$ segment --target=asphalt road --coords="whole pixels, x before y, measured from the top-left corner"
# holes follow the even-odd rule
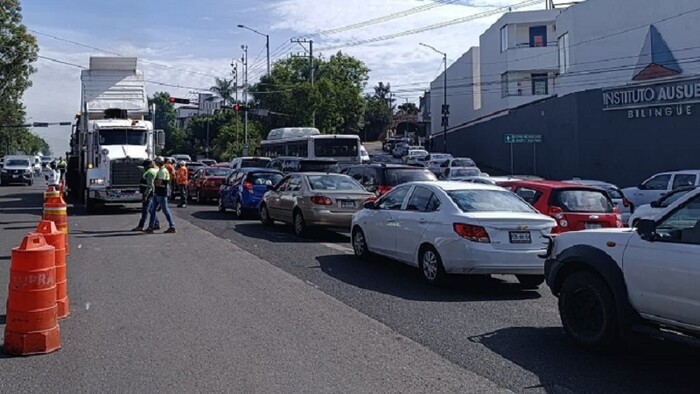
[[[218,212],[214,204],[174,208],[179,233],[171,237],[155,235],[165,246],[151,253],[155,266],[129,256],[146,251],[148,237],[122,231],[138,220],[135,212],[117,208],[102,216],[82,216],[80,210],[73,210],[72,246],[79,242],[86,245],[74,253],[69,288],[78,309],[64,324],[64,349],[57,353],[62,367],[69,372],[69,378],[58,387],[90,392],[88,383],[103,380],[120,382],[119,390],[149,387],[156,391],[197,387],[219,392],[225,382],[213,372],[197,375],[207,364],[232,376],[233,387],[272,391],[353,391],[433,391],[467,392],[506,389],[516,392],[579,393],[628,393],[697,392],[700,382],[695,374],[700,366],[699,350],[644,338],[636,340],[633,347],[612,355],[593,355],[575,348],[566,338],[559,322],[555,299],[545,286],[538,291],[525,291],[510,277],[465,279],[456,277],[444,289],[425,285],[416,270],[379,257],[370,262],[357,261],[352,255],[347,234],[322,231],[310,239],[298,239],[287,225],[263,228],[257,220],[233,220],[231,214]],[[340,367],[344,375],[355,373],[356,380],[336,378],[327,363],[302,363],[305,368],[319,368],[318,379],[330,381],[325,390],[281,371],[265,380],[255,368],[242,370],[225,357],[228,351],[235,360],[251,363],[239,353],[261,350],[254,345],[263,346],[260,358],[273,360],[256,366],[267,372],[291,363],[301,357],[327,361],[329,351],[361,360]],[[35,222],[36,204],[25,203],[27,187],[0,188],[0,247],[1,279],[7,280],[8,249],[18,235]],[[299,341],[299,331],[309,330],[326,340],[300,349],[296,345],[278,355],[264,347],[265,339],[255,331],[282,337],[274,342],[283,348]],[[2,393],[21,386],[8,378],[26,378],[24,359],[0,359],[4,373],[0,379]],[[29,365],[41,384],[52,380],[42,369],[54,356],[43,356]],[[238,308],[234,297],[248,297],[248,293],[263,297],[262,301]],[[385,337],[393,335],[419,348],[395,349]],[[149,384],[149,378],[179,382],[174,386]],[[308,313],[307,306],[321,309],[324,318]],[[237,332],[253,344],[246,347],[236,338]],[[367,381],[364,385],[348,390],[348,382]],[[292,335],[279,330],[293,320]],[[286,381],[287,386],[264,386],[271,381]],[[378,377],[372,374],[373,367],[388,372]],[[182,319],[179,332],[170,319]],[[402,378],[376,383],[397,373]],[[146,373],[162,369],[164,378]],[[146,330],[163,324],[161,333]],[[405,376],[421,375],[417,384]],[[240,322],[248,319],[256,323],[250,327]],[[338,356],[329,363],[340,364]],[[150,305],[161,302],[163,309]],[[295,291],[280,292],[291,286]]]
[[[581,393],[625,393],[698,392],[700,381],[695,374],[700,366],[700,350],[644,338],[637,338],[632,347],[616,354],[603,356],[590,354],[575,347],[568,341],[560,324],[556,300],[545,286],[536,291],[523,291],[513,277],[479,278],[473,279],[455,278],[444,288],[436,288],[423,283],[417,270],[383,258],[374,258],[370,263],[357,260],[352,254],[349,235],[326,231],[317,232],[311,239],[297,239],[290,226],[278,224],[270,230],[255,220],[234,220],[231,213],[219,213],[215,205],[195,205],[174,209],[177,217],[225,239],[314,286],[333,297],[423,345],[463,368],[495,382],[500,386],[516,392]]]

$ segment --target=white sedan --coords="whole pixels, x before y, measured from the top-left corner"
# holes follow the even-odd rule
[[[353,215],[351,227],[351,240],[355,255],[360,258],[367,258],[373,253],[389,257],[419,268],[427,282],[434,284],[441,282],[447,274],[515,274],[524,288],[537,288],[543,281],[544,259],[538,255],[544,255],[548,244],[547,237],[556,223],[549,217],[541,214],[513,193],[500,187],[473,183],[439,181],[435,182],[412,182],[400,185],[374,202],[367,202],[364,208]]]
[[[651,219],[655,218],[657,214],[665,210],[669,206],[692,190],[696,189],[696,187],[682,187],[674,190],[655,201],[650,204],[645,204],[640,206],[630,215],[627,223],[629,227],[636,227],[639,220],[644,219]]]

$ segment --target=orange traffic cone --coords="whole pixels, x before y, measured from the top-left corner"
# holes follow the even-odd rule
[[[55,265],[56,273],[55,277],[56,289],[56,300],[58,308],[58,318],[61,319],[69,316],[69,300],[67,294],[67,278],[65,240],[67,235],[57,230],[54,221],[43,220],[39,222],[36,232],[42,234],[47,244],[55,247]]]
[[[43,235],[35,233],[28,233],[18,247],[12,249],[9,290],[7,303],[6,322],[4,341],[4,350],[6,354],[15,355],[23,355],[42,354],[52,352],[60,348],[60,331],[57,321],[57,312],[55,276],[55,247],[47,245]]]
[[[46,203],[47,202],[49,198],[56,197],[58,197],[62,194],[53,186],[48,186],[48,188],[46,192],[44,192],[44,203]]]

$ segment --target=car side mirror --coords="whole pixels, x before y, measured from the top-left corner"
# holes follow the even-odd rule
[[[654,220],[646,219],[642,219],[637,222],[637,232],[643,240],[651,241],[655,240],[656,236],[656,223]]]
[[[655,208],[660,208],[660,205],[659,201],[653,201],[650,203],[650,207]]]
[[[369,199],[363,204],[364,209],[375,209],[375,202],[376,200]]]

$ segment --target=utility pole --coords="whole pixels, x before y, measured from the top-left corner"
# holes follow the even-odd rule
[[[447,140],[448,138],[447,133],[449,114],[449,106],[447,103],[447,54],[443,52],[444,70],[444,81],[443,91],[444,89],[443,104],[444,102],[442,113],[443,117],[442,121],[443,127],[443,152],[447,154]]]
[[[247,54],[248,48],[246,44],[241,46],[244,52],[242,59],[244,76],[243,74],[243,97],[244,105],[247,109],[248,101],[248,52]],[[244,143],[242,151],[242,156],[248,156],[248,151],[249,147],[248,142],[248,112],[246,109],[244,112]]]
[[[314,87],[314,76],[315,72],[314,68],[313,45],[313,40],[299,39],[291,39],[290,42],[297,43],[303,47],[305,51],[309,54],[310,79],[311,86]],[[312,113],[312,127],[315,127],[315,109]],[[309,48],[308,51],[304,45],[305,44],[309,43]]]
[[[233,105],[238,104],[238,76],[237,65],[238,67],[237,59],[233,59],[231,64],[232,68],[232,74],[234,82],[234,89],[235,101]],[[239,120],[239,115],[237,111],[235,114],[235,128],[236,144],[238,144]]]

